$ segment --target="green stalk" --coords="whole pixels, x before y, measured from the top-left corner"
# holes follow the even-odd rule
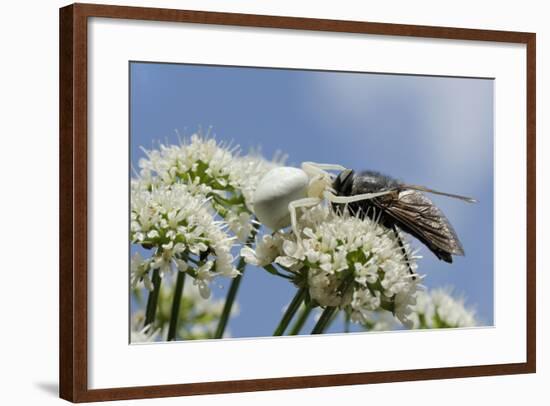
[[[349,333],[350,331],[350,316],[349,312],[346,311],[345,313],[344,326],[344,331],[345,333]]]
[[[179,313],[181,306],[181,302],[184,285],[185,277],[185,272],[178,271],[172,304],[170,320],[167,341],[171,341],[175,339],[176,335],[179,318]]]
[[[155,320],[161,283],[160,272],[158,268],[153,270],[152,277],[153,290],[149,293],[147,302],[146,306],[146,310],[144,326],[152,324]]]
[[[289,305],[277,327],[273,335],[274,336],[279,336],[283,335],[284,331],[285,331],[296,312],[298,310],[306,295],[306,288],[300,288],[296,293],[294,297]]]
[[[311,333],[312,334],[322,334],[328,326],[332,320],[332,317],[337,308],[336,306],[331,306],[333,307],[326,307],[318,321],[314,327]]]
[[[238,262],[237,269],[240,273],[240,274],[232,280],[225,302],[223,310],[219,320],[217,328],[215,333],[214,338],[222,338],[229,319],[232,307],[234,302],[246,267],[246,262],[242,256]],[[254,242],[256,234],[258,230],[254,227],[245,245],[250,245]]]
[[[244,272],[246,265],[246,263],[243,257],[241,257],[238,264],[237,268],[241,273],[233,279],[230,286],[226,299],[222,313],[215,333],[214,338],[222,338],[230,316],[231,310],[237,294]]]
[[[298,335],[303,327],[308,318],[311,313],[311,312],[313,308],[311,300],[302,311],[299,317],[293,326],[289,334],[290,335]]]

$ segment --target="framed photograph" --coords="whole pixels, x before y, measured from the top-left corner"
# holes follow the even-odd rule
[[[81,402],[421,380],[536,372],[535,279],[535,33],[530,33],[84,4],[60,8],[60,397],[75,402]]]

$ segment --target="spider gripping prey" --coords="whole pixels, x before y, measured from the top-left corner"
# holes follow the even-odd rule
[[[426,197],[423,192],[455,198],[471,203],[476,201],[467,197],[441,192],[422,186],[407,184],[374,171],[365,171],[358,173],[339,165],[304,162],[300,168],[288,167],[278,167],[273,169],[262,178],[255,192],[254,199],[254,211],[258,219],[264,224],[275,231],[291,225],[296,238],[300,240],[296,214],[297,209],[301,207],[312,207],[327,200],[338,214],[346,212],[362,217],[368,216],[394,232],[405,254],[405,250],[400,237],[401,230],[419,239],[438,259],[452,263],[452,255],[464,255],[464,250],[454,229],[441,210]],[[328,171],[338,171],[337,175]]]

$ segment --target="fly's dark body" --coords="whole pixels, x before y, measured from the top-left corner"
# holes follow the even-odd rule
[[[426,246],[441,260],[452,264],[452,255],[464,255],[464,251],[455,231],[441,210],[437,207],[418,189],[434,193],[445,194],[418,186],[408,185],[390,177],[374,171],[364,171],[357,174],[351,170],[344,170],[335,179],[332,186],[337,196],[353,196],[361,194],[388,191],[392,190],[392,193],[370,199],[344,204],[334,204],[335,209],[342,211],[346,208],[352,214],[362,216],[368,216],[388,228],[394,230],[401,244],[398,230],[401,230],[415,237]],[[474,201],[460,196],[444,194],[470,201]]]

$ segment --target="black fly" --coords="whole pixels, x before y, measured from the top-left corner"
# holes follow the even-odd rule
[[[464,250],[455,231],[441,210],[436,206],[422,192],[437,194],[460,199],[469,202],[476,202],[470,198],[436,191],[422,186],[409,185],[375,171],[364,171],[357,174],[352,170],[346,169],[335,178],[332,187],[337,196],[352,196],[361,194],[388,191],[393,192],[375,198],[344,204],[332,204],[337,211],[347,210],[352,214],[360,216],[369,216],[394,232],[407,260],[407,255],[399,233],[401,230],[415,237],[426,246],[441,260],[452,264],[452,255],[464,255]]]

